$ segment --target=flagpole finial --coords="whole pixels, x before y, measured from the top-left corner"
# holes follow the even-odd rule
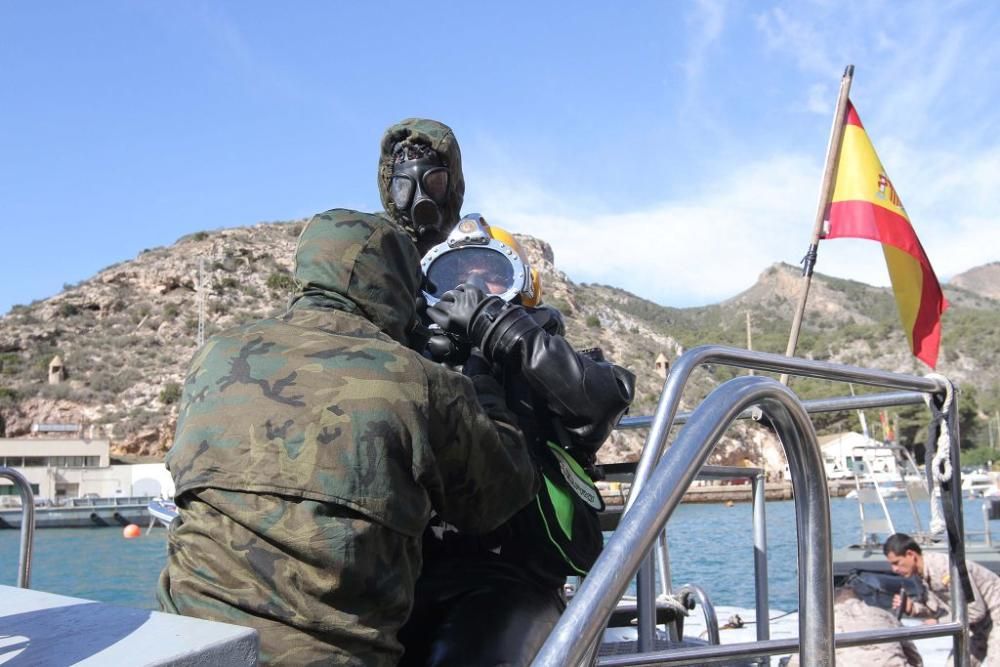
[[[850,65],[846,66],[845,71],[843,76],[846,77],[853,77],[854,69],[854,65],[852,64],[848,64]]]

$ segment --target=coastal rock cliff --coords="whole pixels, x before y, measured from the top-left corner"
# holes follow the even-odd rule
[[[35,423],[77,424],[84,435],[110,438],[115,455],[138,460],[160,458],[170,444],[183,375],[197,346],[200,312],[205,336],[247,321],[283,312],[293,287],[291,272],[294,249],[303,220],[201,232],[181,238],[171,246],[142,251],[135,259],[109,267],[47,299],[15,307],[0,319],[0,431],[11,437],[29,436]],[[746,346],[746,313],[750,312],[754,349],[783,353],[799,284],[798,268],[779,264],[765,269],[753,287],[719,304],[695,308],[667,308],[611,286],[575,283],[557,267],[557,253],[543,240],[518,235],[532,263],[542,274],[544,301],[564,312],[568,339],[578,347],[601,346],[607,357],[637,373],[637,394],[632,415],[652,415],[664,381],[654,365],[660,354],[670,362],[688,348],[706,343]],[[909,353],[889,289],[815,275],[798,355],[905,372],[927,372]],[[967,271],[945,290],[952,307],[946,315],[939,371],[971,387],[983,416],[1000,407],[997,367],[1000,354],[1000,263]],[[737,425],[716,450],[713,462],[738,465],[763,455],[781,465],[777,444],[768,432],[753,425]],[[738,373],[725,367],[710,367],[697,371],[684,396],[682,409],[690,409],[714,387]],[[645,432],[616,432],[600,454],[605,462],[635,459]],[[802,380],[793,385],[804,397],[835,391],[822,383]],[[851,427],[850,415],[824,420],[819,426],[830,429]],[[55,358],[63,366],[52,376]]]

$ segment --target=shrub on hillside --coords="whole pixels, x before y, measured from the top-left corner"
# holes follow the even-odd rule
[[[176,382],[168,382],[161,390],[159,394],[159,399],[163,404],[168,405],[175,403],[181,398],[182,392],[181,386]]]
[[[276,291],[280,291],[291,292],[295,287],[295,282],[293,277],[287,272],[274,272],[269,275],[266,283],[269,288]]]
[[[67,302],[60,303],[58,310],[58,314],[62,317],[72,317],[78,315],[80,311],[79,307],[75,304]]]
[[[7,375],[15,375],[23,368],[23,362],[20,356],[17,353],[11,352],[0,354],[0,374]]]

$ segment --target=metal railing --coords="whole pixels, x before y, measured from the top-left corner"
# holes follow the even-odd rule
[[[823,466],[810,419],[793,393],[775,380],[763,377],[741,377],[726,382],[701,403],[651,476],[648,489],[638,495],[634,485],[629,499],[634,501],[606,545],[604,551],[536,657],[535,665],[578,665],[587,647],[594,641],[660,531],[723,434],[744,409],[756,404],[771,421],[786,449],[795,497],[798,535],[811,537],[798,542],[801,653],[803,665],[831,665],[833,649],[832,567],[829,504]],[[705,651],[720,650],[725,647],[710,647]]]
[[[701,346],[682,355],[671,369],[653,419],[624,419],[621,428],[650,427],[625,508],[625,514],[598,561],[537,656],[534,665],[577,664],[597,640],[598,634],[633,575],[637,575],[637,609],[639,616],[639,654],[602,660],[600,664],[683,664],[690,661],[713,662],[731,658],[775,655],[799,649],[803,665],[833,665],[832,575],[829,501],[822,458],[808,413],[921,403],[925,394],[941,395],[949,388],[945,380],[936,377],[926,378],[719,346]],[[734,420],[761,413],[769,419],[785,449],[794,491],[799,561],[799,640],[772,641],[758,628],[758,643],[655,652],[655,606],[651,547],[715,445]],[[782,384],[765,377],[739,377],[720,386],[692,413],[677,415],[682,391],[694,369],[708,362],[880,387],[897,391],[803,402]],[[952,635],[960,664],[967,665],[967,611],[954,563],[964,558],[964,547],[960,540],[951,555],[955,622],[937,625],[931,633],[920,627],[858,633],[838,637],[838,646],[884,642],[916,637]],[[959,471],[956,412],[953,404],[946,418],[952,428],[951,457],[956,476]],[[766,536],[759,545],[755,526],[755,571],[766,576]],[[956,477],[952,487],[959,533],[962,528],[960,480]],[[686,423],[670,450],[662,455],[671,426]],[[763,597],[758,581],[757,606],[766,605],[766,582]]]
[[[17,585],[21,588],[30,588],[31,561],[35,524],[34,494],[26,478],[19,471],[6,467],[0,467],[0,477],[9,479],[17,486],[21,497],[22,507],[22,517],[20,531],[20,541]]]

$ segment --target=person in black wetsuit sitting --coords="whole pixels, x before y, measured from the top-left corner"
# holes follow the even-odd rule
[[[594,483],[596,453],[633,400],[634,374],[605,360],[599,349],[576,351],[563,337],[563,319],[556,309],[539,305],[541,287],[537,272],[531,270],[517,241],[502,229],[489,226],[479,215],[463,217],[446,242],[431,249],[424,258],[428,318],[442,330],[428,343],[428,354],[474,378],[485,373],[498,379],[504,387],[507,405],[516,415],[544,483],[536,499],[498,529],[485,536],[462,533],[435,518],[424,536],[424,565],[417,583],[414,608],[399,637],[406,650],[400,665],[523,665],[531,662],[565,607],[563,588],[567,576],[586,574],[604,546],[597,515],[604,505]]]

